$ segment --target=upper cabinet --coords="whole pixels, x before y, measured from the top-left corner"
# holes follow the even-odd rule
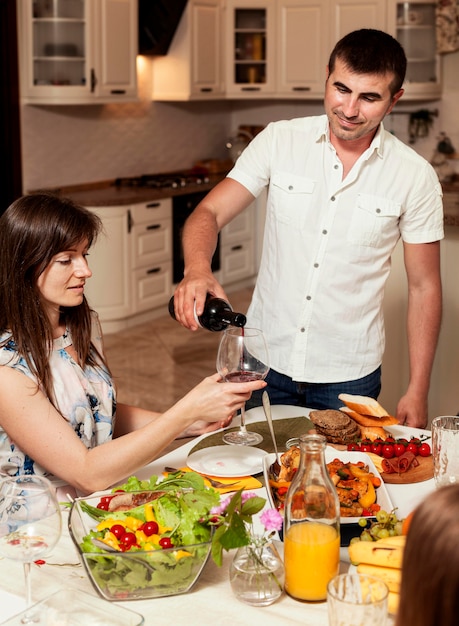
[[[406,79],[404,86],[405,91],[404,98],[415,99],[437,98],[441,96],[441,83],[440,58],[436,51],[436,2],[429,0],[419,0],[415,2],[397,2],[391,0],[389,4],[389,22],[391,26],[390,32],[394,35],[404,48],[408,61]]]
[[[170,45],[167,55],[155,57],[152,64],[153,78],[153,100],[193,100],[223,98],[225,93],[222,63],[223,50],[222,31],[222,0],[189,0],[179,25]]]
[[[136,62],[138,31],[138,13],[137,0],[18,0],[18,29],[22,102],[32,104],[80,104],[123,101],[131,101],[137,99]]]

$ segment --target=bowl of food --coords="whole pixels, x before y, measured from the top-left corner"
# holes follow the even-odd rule
[[[185,479],[180,478],[175,481],[173,476],[153,485],[153,489],[146,489],[139,491],[120,491],[100,494],[85,498],[78,498],[73,502],[69,516],[69,531],[90,581],[98,593],[107,600],[116,601],[154,598],[187,593],[197,581],[208,559],[211,550],[212,528],[210,510],[219,503],[219,494],[211,489],[207,489],[199,475],[188,473]]]

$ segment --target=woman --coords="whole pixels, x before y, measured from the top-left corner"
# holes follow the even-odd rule
[[[404,554],[400,600],[396,626],[456,626],[458,622],[459,606],[459,483],[441,488],[423,501],[415,511],[410,524]]]
[[[100,327],[97,316],[89,307],[84,295],[84,282],[92,276],[87,263],[88,250],[101,230],[101,221],[94,214],[68,200],[47,194],[31,194],[15,201],[0,219],[0,472],[9,474],[40,473],[85,493],[106,488],[150,462],[176,437],[198,435],[228,425],[233,415],[250,396],[252,391],[266,385],[262,381],[240,384],[223,383],[217,374],[206,378],[165,413],[160,414],[116,402],[116,393],[103,350]]]

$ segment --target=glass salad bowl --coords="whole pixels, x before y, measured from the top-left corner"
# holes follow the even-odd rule
[[[146,520],[152,517],[152,504],[146,504],[131,510],[119,511],[112,515],[104,511],[98,519],[93,518],[94,510],[101,501],[101,495],[76,499],[71,506],[68,523],[70,535],[76,547],[81,561],[94,588],[105,599],[118,602],[123,600],[146,599],[176,595],[188,592],[197,581],[208,559],[211,549],[211,527],[199,527],[199,520],[192,523],[199,528],[192,536],[202,540],[191,544],[180,544],[173,532],[180,531],[180,522],[176,521],[166,505],[162,508],[166,510],[164,517],[169,520],[169,524],[159,523],[158,532],[151,534],[152,526],[145,528]],[[123,526],[127,534],[143,538],[134,546],[126,548],[125,537],[122,533]],[[187,529],[182,536],[189,536],[190,519],[181,521]],[[176,544],[169,547],[168,534]]]

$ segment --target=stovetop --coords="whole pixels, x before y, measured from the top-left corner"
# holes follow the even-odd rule
[[[115,187],[134,187],[158,189],[177,189],[209,183],[209,178],[206,174],[196,173],[184,171],[185,172],[176,172],[168,174],[149,174],[138,176],[122,178],[117,178],[115,181]]]

